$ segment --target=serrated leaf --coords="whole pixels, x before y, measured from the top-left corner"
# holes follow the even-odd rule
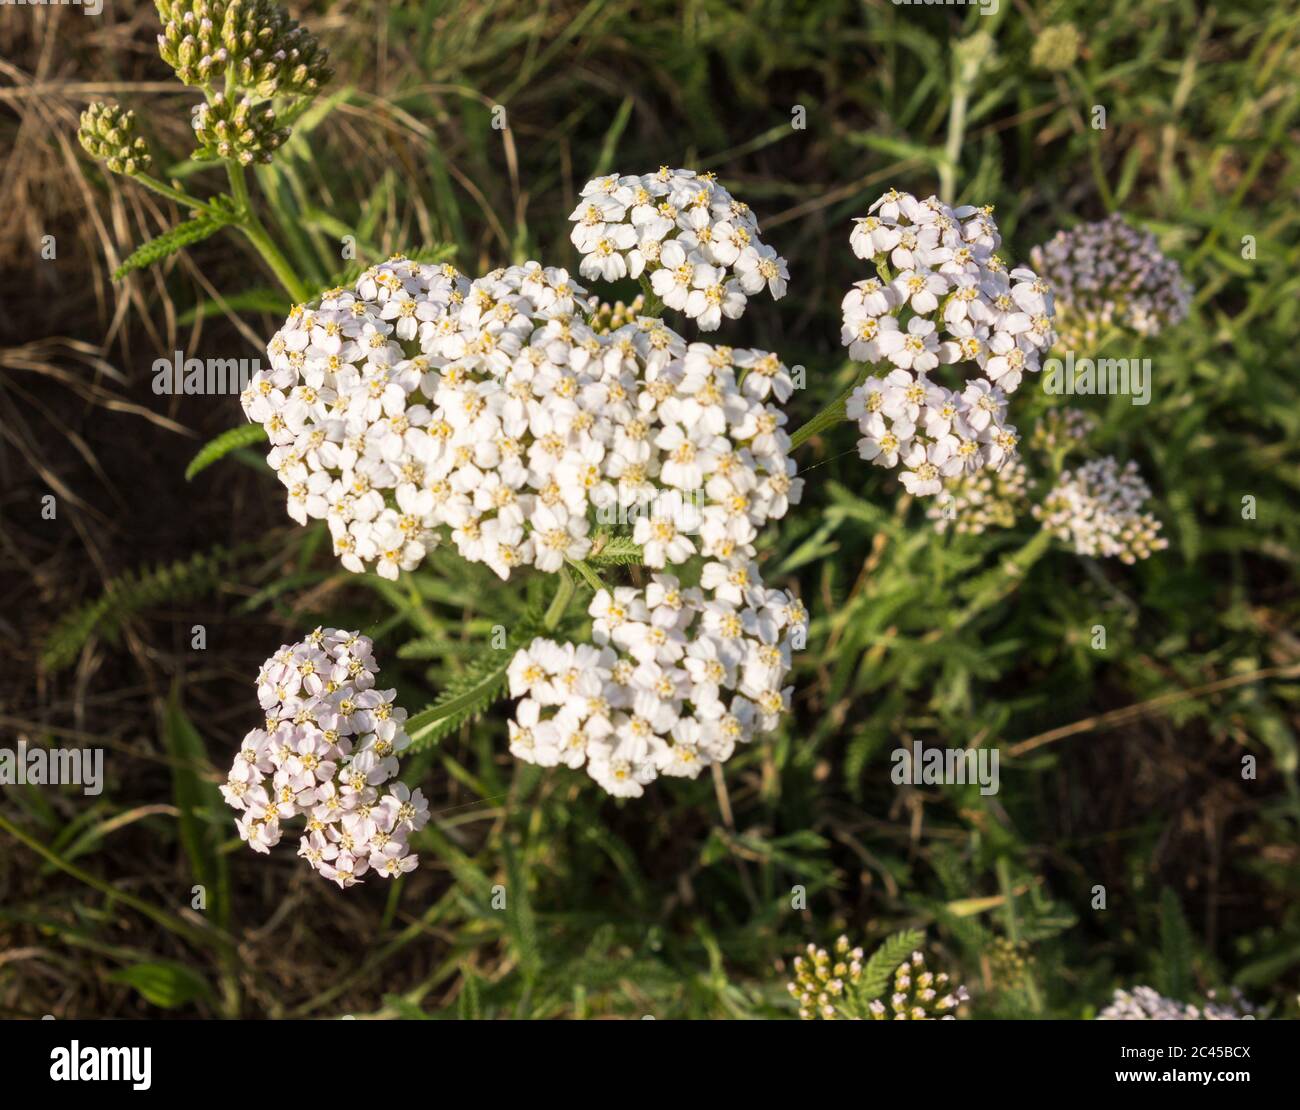
[[[137,247],[114,272],[113,280],[118,281],[133,271],[145,268],[166,258],[184,248],[209,237],[231,222],[226,218],[202,215],[182,223],[160,236]]]
[[[854,987],[854,993],[858,1001],[864,1004],[882,997],[889,988],[895,971],[923,943],[924,935],[920,930],[905,930],[888,937],[870,957]]]
[[[266,440],[265,430],[260,424],[250,423],[227,430],[209,441],[194,457],[188,465],[185,472],[185,481],[190,481],[200,472],[230,453],[237,450]]]
[[[464,673],[443,691],[433,704],[410,718],[405,725],[412,742],[411,752],[427,748],[465,723],[480,716],[498,699],[505,684],[509,664],[518,648],[531,639],[542,629],[541,620],[533,614],[525,614],[503,648],[488,647],[471,662]]]
[[[643,560],[643,552],[641,546],[637,544],[628,536],[618,536],[606,534],[598,536],[586,561],[590,564],[600,566],[625,565],[639,565]]]

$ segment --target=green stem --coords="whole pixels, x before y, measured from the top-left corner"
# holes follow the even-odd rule
[[[295,303],[304,303],[310,299],[310,292],[300,279],[257,216],[251,203],[243,167],[232,161],[227,161],[227,167],[232,193],[239,216],[239,226],[270,268]]]
[[[664,310],[664,303],[654,291],[649,276],[643,273],[639,280],[644,300],[642,315],[650,317],[661,317]]]
[[[584,560],[568,560],[569,565],[581,576],[589,587],[598,592],[607,588],[606,584],[600,576],[599,572]]]
[[[566,567],[562,567],[559,572],[560,581],[555,594],[543,618],[543,624],[547,631],[552,631],[557,628],[574,595],[576,587],[573,578]]]
[[[955,203],[955,178],[964,136],[965,121],[968,99],[968,86],[959,80],[955,84],[950,109],[947,139],[944,155],[944,159],[939,168],[941,198],[950,203]]]
[[[946,635],[950,635],[1011,593],[1023,580],[1029,568],[1050,549],[1054,536],[1046,530],[1040,530],[1013,555],[1005,560],[998,569],[988,574],[986,582],[969,603],[958,615],[954,623],[947,631]]]
[[[134,180],[152,191],[173,201],[186,209],[206,213],[214,213],[214,209],[208,203],[181,191],[148,174],[142,173],[137,173],[132,176]]]
[[[1005,921],[1008,938],[1013,944],[1019,944],[1021,940],[1019,924],[1015,909],[1015,897],[1010,872],[1009,864],[1006,857],[999,857],[996,863],[996,871],[1005,906]],[[1035,1014],[1041,1014],[1043,1009],[1042,999],[1036,982],[1029,968],[1026,968],[1024,981],[1031,1009]]]
[[[857,387],[866,379],[872,367],[864,365],[858,370],[850,384],[831,402],[796,430],[791,436],[791,450],[796,449],[813,436],[846,418],[845,406],[847,401]]]

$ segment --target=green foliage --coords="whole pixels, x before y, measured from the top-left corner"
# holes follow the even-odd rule
[[[924,934],[919,930],[912,929],[899,932],[886,939],[868,959],[857,982],[853,985],[852,993],[861,1010],[865,1013],[865,1006],[874,1000],[882,998],[890,988],[895,971],[924,941]]]
[[[185,470],[185,481],[190,481],[199,473],[232,452],[266,440],[266,433],[261,424],[250,423],[227,430],[211,440],[196,454]]]
[[[211,995],[211,988],[206,979],[189,966],[176,962],[160,962],[155,961],[135,964],[111,973],[108,977],[110,981],[132,987],[150,1004],[165,1009],[176,1009]]]
[[[228,550],[218,547],[206,553],[198,553],[188,559],[141,572],[130,572],[109,582],[101,597],[67,613],[48,634],[42,647],[41,660],[46,671],[57,671],[72,664],[86,642],[93,636],[102,636],[115,643],[122,625],[134,615],[159,604],[198,596],[218,586],[222,576],[241,554],[242,550]]]
[[[232,222],[228,216],[203,214],[178,224],[165,233],[137,247],[114,272],[113,279],[119,281],[132,272],[146,268],[169,257],[188,246],[208,238]]]
[[[486,646],[468,665],[460,675],[443,689],[432,705],[410,717],[406,726],[412,741],[411,750],[418,751],[433,745],[446,736],[485,713],[501,695],[505,687],[507,669],[515,652],[543,630],[543,621],[540,612],[533,610],[524,614],[507,637],[503,647]]]

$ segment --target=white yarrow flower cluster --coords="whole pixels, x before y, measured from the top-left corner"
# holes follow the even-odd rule
[[[1152,493],[1133,460],[1122,467],[1113,457],[1108,456],[1084,464],[1074,471],[1066,470],[1041,505],[1034,505],[1033,513],[1043,526],[1082,555],[1119,558],[1124,563],[1131,564],[1167,547],[1167,541],[1160,536],[1161,522],[1142,508]]]
[[[1005,422],[1008,395],[1017,389],[1024,374],[1038,372],[1042,355],[1054,343],[1052,295],[1047,285],[1027,268],[1008,269],[996,253],[1002,241],[989,208],[951,207],[932,196],[926,201],[892,190],[872,204],[869,215],[858,220],[849,240],[856,256],[872,263],[877,274],[856,283],[843,300],[842,340],[854,361],[893,366],[865,380],[847,401],[846,412],[862,431],[859,453],[879,467],[904,468],[900,480],[913,495],[936,495],[949,480],[989,467],[998,468],[1016,451],[1016,429]],[[954,366],[966,380],[952,389],[929,377],[942,366]]]
[[[1116,212],[1104,220],[1057,232],[1051,240],[1030,252],[1033,265],[1051,285],[1059,304],[1061,339],[1073,350],[1095,344],[1107,328],[1118,327],[1151,337],[1185,319],[1191,302],[1191,289],[1177,262],[1162,253],[1153,234],[1133,228]]]
[[[583,767],[610,795],[636,797],[659,775],[695,778],[703,768],[729,760],[737,745],[773,729],[789,707],[791,688],[782,685],[791,665],[791,649],[802,647],[808,614],[799,600],[784,590],[765,588],[752,562],[705,563],[700,586],[684,588],[673,575],[655,574],[645,590],[625,586],[599,592],[589,606],[594,644],[559,643],[540,637],[514,656],[508,671],[511,696],[521,698],[510,726],[510,751],[520,759],[544,766]]]
[[[273,448],[267,458],[289,491],[289,513],[297,520],[326,519],[343,566],[392,578],[419,565],[431,546],[448,536],[464,559],[488,564],[503,580],[520,564],[551,572],[589,553],[600,510],[636,519],[635,542],[644,545],[646,565],[661,567],[699,553],[724,558],[747,553],[761,523],[783,514],[800,493],[782,411],[767,400],[785,401],[794,387],[788,371],[773,354],[686,342],[656,319],[643,317],[602,334],[586,322],[596,306],[565,272],[531,263],[498,270],[471,283],[451,267],[422,265],[399,257],[364,272],[353,288],[328,291],[317,308],[297,308],[269,344],[270,370],[258,372],[241,398],[248,417],[263,424]]]
[[[669,307],[683,312],[705,331],[717,330],[723,318],[735,319],[743,313],[748,299],[766,288],[776,300],[785,295],[789,275],[786,261],[760,240],[758,223],[749,207],[732,196],[713,176],[664,166],[652,174],[605,176],[588,181],[570,218],[575,224],[570,238],[583,257],[579,272],[587,278],[611,281],[648,275],[655,294]]]
[[[1203,1008],[1162,996],[1155,989],[1145,986],[1137,986],[1131,992],[1117,988],[1111,1003],[1097,1015],[1097,1020],[1255,1020],[1250,1006],[1236,990],[1230,1003],[1216,1002],[1212,992]]]
[[[998,471],[982,471],[959,479],[945,487],[928,508],[927,517],[933,521],[935,530],[942,534],[950,527],[959,535],[979,535],[989,530],[1011,528],[1028,507],[1029,479],[1027,469],[1019,458],[1013,458]]]
[[[961,985],[952,986],[948,974],[941,972],[937,974],[926,969],[924,954],[914,950],[909,960],[904,961],[895,971],[892,991],[887,1008],[883,1000],[873,1000],[869,1005],[870,1017],[875,1020],[956,1020],[956,1009],[970,999],[967,989]]]
[[[403,728],[407,712],[393,704],[395,691],[376,689],[372,640],[355,632],[319,627],[300,642],[284,646],[261,667],[257,683],[259,701],[265,713],[265,726],[248,732],[221,792],[227,803],[242,814],[235,822],[240,835],[255,851],[266,853],[281,840],[283,822],[298,816],[306,818],[298,852],[316,871],[346,889],[371,871],[387,879],[415,869],[418,862],[407,839],[428,821],[428,806],[421,793],[396,780],[399,753],[411,743]]]

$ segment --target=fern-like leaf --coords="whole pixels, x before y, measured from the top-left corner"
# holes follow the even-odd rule
[[[47,672],[57,671],[73,663],[85,643],[96,634],[114,641],[122,626],[131,616],[159,603],[199,595],[214,586],[222,569],[243,553],[244,548],[228,551],[219,547],[208,552],[142,573],[129,572],[109,582],[102,596],[66,614],[48,635],[43,646],[42,663]]]
[[[446,687],[432,705],[407,720],[406,730],[412,741],[410,751],[417,751],[432,745],[464,724],[479,717],[492,706],[504,690],[508,668],[515,652],[543,629],[542,619],[534,612],[528,612],[519,622],[503,648],[489,647],[470,663],[463,674]]]
[[[197,474],[233,451],[265,441],[266,435],[262,425],[255,423],[250,423],[227,430],[211,440],[196,454],[187,467],[184,476],[187,481],[192,480]]]
[[[643,552],[641,546],[637,544],[628,536],[621,536],[605,533],[597,536],[592,549],[586,560],[589,564],[598,566],[637,565],[643,562]]]
[[[229,220],[222,217],[203,215],[181,223],[162,235],[147,242],[136,248],[114,272],[113,280],[118,281],[133,271],[145,268],[166,258],[184,248],[209,237],[228,224]]]
[[[882,997],[890,987],[895,971],[923,943],[924,935],[920,930],[904,930],[889,937],[880,945],[868,960],[853,988],[856,1000],[864,1005]]]

